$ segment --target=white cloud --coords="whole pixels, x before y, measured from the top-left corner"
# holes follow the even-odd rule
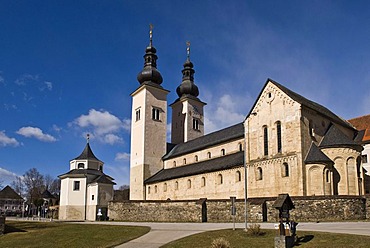
[[[0,146],[4,147],[7,146],[15,146],[13,147],[19,146],[19,142],[14,138],[11,138],[6,135],[4,130],[2,131],[0,131]]]
[[[50,91],[52,90],[53,86],[52,82],[45,81],[44,84],[45,84],[47,89]]]
[[[130,158],[130,154],[128,153],[122,152],[124,153],[117,153],[115,157],[115,161],[121,161],[119,160],[128,161]]]
[[[107,111],[91,109],[87,115],[82,115],[74,120],[73,122],[69,124],[70,126],[74,124],[81,128],[93,128],[91,135],[92,138],[96,138],[102,142],[112,145],[116,143],[123,143],[123,139],[118,135],[122,130],[129,131],[131,123],[129,119],[120,120],[119,118],[112,114]]]
[[[52,127],[54,131],[59,132],[63,129],[55,124],[54,123]]]
[[[123,139],[120,137],[114,134],[106,134],[103,139],[104,143],[106,143],[112,145],[118,143],[123,143]]]
[[[31,138],[32,137],[44,142],[55,142],[56,140],[56,138],[48,134],[43,133],[43,132],[40,128],[27,126],[29,127],[23,127],[19,129],[16,133],[26,137],[29,138]]]
[[[30,82],[34,82],[39,80],[39,76],[37,75],[25,74],[16,79],[14,83],[21,86],[22,84],[22,86],[26,85]]]
[[[10,183],[16,179],[16,177],[23,177],[21,176],[20,176],[12,172],[0,167],[0,177],[3,182],[2,181],[4,187],[5,186],[10,184]]]

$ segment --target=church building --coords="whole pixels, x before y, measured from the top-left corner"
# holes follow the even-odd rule
[[[166,143],[167,125],[167,95],[169,91],[161,86],[163,79],[157,68],[156,48],[152,45],[152,30],[149,45],[146,49],[144,57],[144,68],[138,75],[139,86],[132,94],[132,113],[130,175],[130,200],[186,200],[203,198],[214,199],[227,199],[231,196],[245,198],[245,187],[247,187],[247,197],[275,197],[281,193],[287,193],[293,196],[344,195],[363,195],[365,191],[364,186],[364,172],[361,160],[361,153],[363,149],[361,145],[362,133],[357,131],[354,126],[325,107],[298,94],[271,79],[267,79],[245,119],[239,123],[221,130],[204,135],[204,108],[206,104],[200,100],[198,88],[194,82],[194,73],[193,64],[190,60],[190,48],[188,44],[187,58],[182,71],[182,81],[176,90],[178,98],[168,106],[172,107],[171,132],[171,143]]]
[[[77,157],[70,161],[70,171],[64,174],[59,176],[61,180],[59,215],[59,220],[90,220],[105,219],[107,216],[107,209],[109,201],[113,200],[113,185],[115,185],[113,178],[103,173],[103,167],[104,163],[97,158],[91,149],[88,136],[86,145],[82,153]]]

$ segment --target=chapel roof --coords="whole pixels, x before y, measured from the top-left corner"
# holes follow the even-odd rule
[[[203,149],[218,144],[244,137],[244,126],[242,122],[238,124],[234,125],[218,131],[205,135],[187,142],[178,144],[173,147],[162,159],[165,160],[185,154]]]
[[[307,154],[304,162],[307,164],[314,163],[326,163],[324,164],[331,163],[332,165],[333,161],[329,158],[312,142],[308,153]]]
[[[0,192],[0,199],[13,199],[18,200],[18,199],[22,200],[23,198],[18,194],[8,185],[7,186],[3,188]]]
[[[359,145],[358,143],[353,140],[349,138],[338,128],[333,124],[328,128],[328,129],[324,136],[319,145],[321,147],[331,147],[336,146],[334,147],[343,146],[354,146]]]
[[[116,183],[112,182],[111,177],[108,176],[104,174],[102,174],[102,175],[91,181],[91,183],[96,183],[111,184],[116,185]]]
[[[94,154],[88,142],[87,143],[84,149],[81,154],[77,157],[72,160],[95,160],[101,162]]]
[[[106,181],[105,180],[107,179],[111,181],[115,180],[111,177],[103,173],[102,171],[94,169],[73,169],[66,173],[58,176],[60,179],[71,177],[85,177],[89,176],[93,178],[89,181],[89,183],[94,182],[103,182],[102,180]],[[110,183],[114,184],[116,183],[112,182]],[[99,180],[101,181],[96,181]]]
[[[235,167],[242,166],[244,161],[244,151],[228,155],[191,164],[172,168],[168,169],[163,169],[145,181],[146,184],[184,177],[187,176],[195,175],[217,171],[228,169]]]

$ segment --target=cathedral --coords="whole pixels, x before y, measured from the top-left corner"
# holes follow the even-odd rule
[[[171,125],[171,143],[166,143],[168,106],[167,97],[169,91],[161,86],[163,79],[157,68],[157,59],[156,50],[152,43],[152,35],[150,31],[150,42],[145,51],[144,60],[144,67],[137,77],[140,86],[132,93],[131,153],[130,164],[130,200],[187,200],[203,198],[214,199],[229,199],[231,195],[238,198],[265,197],[275,197],[281,193],[287,193],[292,196],[351,195],[363,195],[365,191],[364,186],[364,172],[361,161],[361,134],[348,122],[335,114],[327,108],[300,95],[271,79],[267,79],[249,112],[243,121],[227,128],[204,135],[204,106],[207,104],[200,99],[198,87],[194,82],[194,66],[190,59],[190,48],[188,44],[187,58],[182,69],[182,81],[176,90],[178,98],[168,105],[172,108]]]

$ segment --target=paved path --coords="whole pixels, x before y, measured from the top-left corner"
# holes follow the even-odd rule
[[[147,226],[151,227],[151,231],[148,233],[136,239],[120,245],[116,248],[157,248],[167,243],[190,235],[207,231],[231,228],[233,227],[232,223],[152,223],[144,222],[146,223],[138,222],[94,222],[94,224],[130,225],[143,226]],[[312,223],[304,223],[300,223],[297,227],[298,236],[300,231],[316,231],[338,233],[344,233],[370,236],[370,222],[334,222]],[[274,223],[259,223],[263,229],[274,229]],[[244,223],[237,223],[235,228],[244,228]]]

